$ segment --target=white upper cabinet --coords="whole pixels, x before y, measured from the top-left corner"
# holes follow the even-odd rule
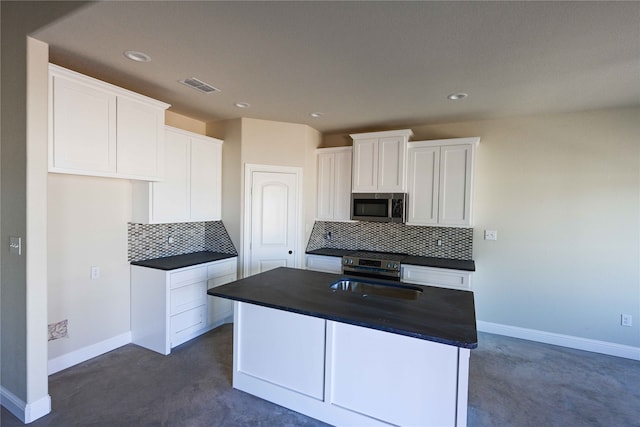
[[[480,138],[458,138],[456,139],[412,142],[408,144],[408,206],[407,225],[472,226],[472,205],[473,173],[475,157],[475,150]]]
[[[317,194],[317,220],[350,220],[351,174],[352,147],[339,147],[337,148],[326,148],[317,150],[318,173],[317,176],[318,183]]]
[[[353,138],[353,182],[352,193],[375,193],[379,192],[396,193],[406,192],[405,168],[408,138],[413,134],[410,129],[393,131],[375,132],[349,135]]]
[[[222,141],[217,139],[166,126],[165,135],[165,178],[162,182],[142,183],[133,183],[133,222],[142,223],[162,223],[221,220],[221,183]]]
[[[164,111],[169,105],[49,63],[49,171],[53,172],[144,180],[159,180],[163,178],[164,150],[163,128],[164,124]]]

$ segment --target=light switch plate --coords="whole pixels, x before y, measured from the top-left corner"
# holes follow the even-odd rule
[[[21,237],[10,237],[9,247],[10,251],[10,254],[21,255]]]
[[[497,230],[485,230],[484,233],[484,239],[487,240],[491,240],[496,241],[497,239]]]

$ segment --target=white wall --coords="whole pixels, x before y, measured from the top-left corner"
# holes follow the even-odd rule
[[[635,108],[543,116],[417,126],[411,126],[415,134],[414,140],[481,136],[476,165],[474,205],[475,210],[474,255],[477,270],[473,277],[478,320],[505,325],[640,348],[640,141],[640,109]],[[323,145],[338,145],[345,140],[344,134],[325,137]],[[483,229],[498,230],[498,241],[483,241]],[[633,314],[633,327],[621,327],[620,313]]]
[[[129,263],[127,259],[127,222],[131,221],[132,205],[132,184],[127,180],[50,173],[48,177],[48,293],[48,324],[68,319],[68,337],[49,341],[49,360],[130,332],[130,290]],[[100,267],[100,278],[92,280],[90,274],[92,265]]]

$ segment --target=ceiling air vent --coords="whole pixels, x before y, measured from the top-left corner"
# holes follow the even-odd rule
[[[194,89],[207,94],[218,92],[222,91],[194,77],[180,80],[179,82]]]

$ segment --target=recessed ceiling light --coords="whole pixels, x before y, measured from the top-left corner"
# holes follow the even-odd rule
[[[236,102],[234,105],[238,108],[249,108],[250,106],[250,104],[245,102]]]
[[[318,112],[313,112],[309,114],[311,115],[310,116],[314,118],[318,118],[324,115],[322,114],[324,113]]]
[[[469,96],[467,95],[469,94],[460,92],[461,93],[453,93],[447,96],[448,99],[451,100],[461,100]]]
[[[123,52],[123,55],[127,58],[133,61],[140,62],[150,62],[152,58],[148,55],[142,52],[130,50]]]

